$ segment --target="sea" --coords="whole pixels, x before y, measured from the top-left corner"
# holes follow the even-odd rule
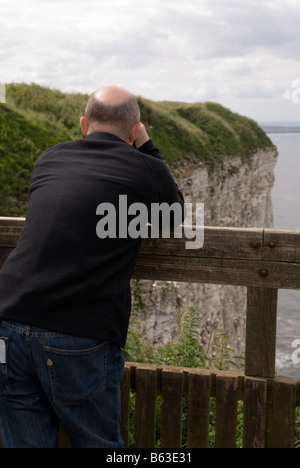
[[[297,129],[291,125],[283,124],[271,129],[272,134],[267,132],[269,137],[277,147],[279,155],[277,164],[275,170],[275,181],[272,193],[274,220],[274,228],[279,229],[300,231],[300,122]],[[297,339],[300,343],[300,291],[286,290],[279,290],[279,296],[277,330],[276,371],[278,375],[300,378],[300,359],[298,364],[293,357],[300,357],[300,351],[298,354],[296,349],[300,349],[300,344],[293,348],[293,344]]]

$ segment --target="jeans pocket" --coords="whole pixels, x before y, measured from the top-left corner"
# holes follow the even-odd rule
[[[44,346],[44,352],[52,390],[53,402],[59,404],[78,404],[95,396],[106,388],[106,367],[108,343],[106,342],[96,347],[87,349],[73,350],[58,349]]]
[[[12,390],[9,383],[8,377],[7,358],[7,354],[8,344],[9,338],[5,337],[0,337],[0,396],[6,396],[11,393]]]

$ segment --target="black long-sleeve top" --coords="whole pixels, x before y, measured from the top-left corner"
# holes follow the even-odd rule
[[[83,139],[59,144],[44,152],[37,160],[32,176],[26,222],[17,245],[4,264],[0,273],[0,319],[10,320],[70,335],[88,337],[113,342],[121,347],[125,345],[131,307],[130,279],[133,273],[141,242],[141,238],[99,238],[95,230],[100,218],[96,213],[99,204],[109,203],[118,208],[120,195],[126,195],[128,206],[136,202],[145,204],[149,210],[152,203],[180,203],[184,208],[184,200],[169,170],[164,163],[159,152],[150,140],[138,150],[112,134],[104,133],[94,133]]]

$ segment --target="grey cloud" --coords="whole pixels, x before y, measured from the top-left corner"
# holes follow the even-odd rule
[[[243,99],[254,99],[258,100],[263,99],[278,99],[282,97],[285,91],[285,89],[283,85],[270,82],[248,82],[238,83],[233,87],[232,85],[232,96],[236,98]]]
[[[293,80],[300,77],[300,62],[298,58],[300,2],[289,0],[188,0],[181,2],[170,0],[142,2],[138,0],[88,0],[84,2],[77,0],[3,0],[1,7],[0,28],[0,81],[35,81],[41,84],[69,91],[90,92],[100,85],[112,83],[121,85],[133,92],[154,99],[188,100],[192,101],[210,99],[239,107],[240,103],[247,103],[250,112],[254,112],[251,100],[260,98],[264,103],[273,100],[281,103],[280,96]]]
[[[292,6],[285,10],[283,1],[279,9],[270,7],[275,2],[251,0],[247,2],[235,1],[213,0],[207,4],[211,7],[211,16],[202,16],[200,4],[198,13],[187,11],[183,13],[173,10],[169,15],[169,27],[173,33],[187,41],[198,59],[237,56],[251,53],[255,50],[271,48],[276,54],[276,49],[286,48],[290,44],[295,43],[295,37],[299,37],[298,28],[298,19],[300,15],[300,6]]]

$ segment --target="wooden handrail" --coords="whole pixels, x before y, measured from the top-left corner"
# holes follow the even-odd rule
[[[196,250],[186,250],[185,245],[185,239],[144,239],[135,272],[135,277],[145,279],[168,280],[256,287],[286,289],[300,289],[300,232],[282,231],[267,229],[251,229],[207,227],[204,230],[204,244],[202,249]]]
[[[134,274],[135,278],[218,284],[281,289],[300,289],[300,232],[265,229],[254,229],[211,227],[205,227],[203,248],[196,250],[189,250],[185,248],[186,239],[163,239],[144,239]],[[12,218],[0,217],[0,249],[2,253],[0,260],[15,246],[25,222],[25,218]]]

